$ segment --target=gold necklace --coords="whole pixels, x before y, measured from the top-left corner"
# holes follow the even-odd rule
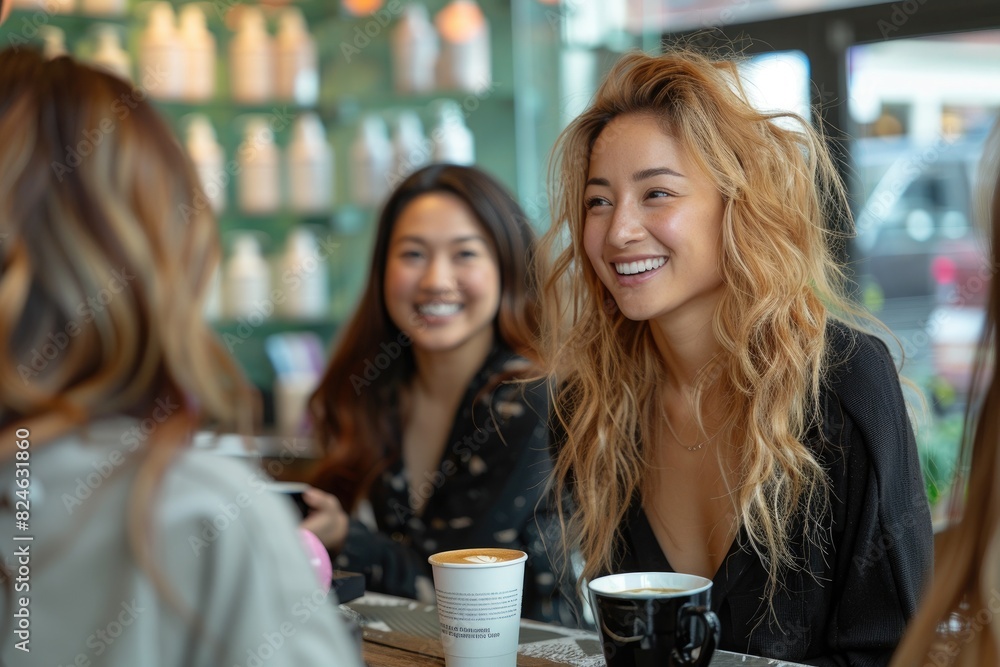
[[[718,432],[706,438],[696,445],[692,446],[688,446],[681,444],[681,439],[677,434],[673,427],[665,409],[662,409],[662,415],[667,427],[675,441],[675,445],[690,452],[694,452],[702,450],[706,444],[712,441],[718,436]]]

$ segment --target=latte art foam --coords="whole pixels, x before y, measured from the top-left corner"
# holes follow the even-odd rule
[[[431,556],[429,560],[433,564],[442,565],[446,564],[455,565],[484,566],[502,564],[508,562],[517,561],[525,557],[524,552],[512,549],[492,548],[472,548],[438,553]]]
[[[464,560],[471,563],[492,563],[501,562],[500,557],[487,555],[480,554],[473,555],[464,557]]]

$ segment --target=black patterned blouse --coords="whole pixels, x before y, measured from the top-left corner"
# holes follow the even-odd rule
[[[335,559],[335,567],[365,574],[367,590],[430,601],[434,595],[428,556],[435,552],[470,547],[503,547],[524,550],[528,555],[524,587],[523,616],[540,620],[554,620],[553,597],[556,584],[535,517],[551,469],[547,427],[548,396],[543,383],[523,389],[519,385],[501,384],[491,392],[479,396],[491,379],[525,362],[506,347],[495,347],[464,393],[438,468],[414,491],[426,499],[421,515],[412,510],[411,492],[397,447],[401,437],[386,448],[393,461],[373,486],[369,498],[379,530],[373,531],[360,520],[352,518],[345,545]]]

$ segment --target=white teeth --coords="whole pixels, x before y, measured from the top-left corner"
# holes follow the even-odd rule
[[[429,303],[417,306],[417,311],[423,315],[438,317],[442,317],[452,315],[458,312],[461,307],[459,303]]]
[[[652,270],[663,266],[667,260],[665,256],[628,263],[615,263],[614,265],[617,272],[621,275],[632,275]]]

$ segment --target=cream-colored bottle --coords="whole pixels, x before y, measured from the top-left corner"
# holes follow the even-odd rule
[[[397,118],[395,132],[393,138],[393,167],[392,171],[393,181],[389,186],[394,187],[413,172],[429,162],[432,154],[432,143],[424,136],[422,126],[418,115],[413,111],[401,111]]]
[[[308,112],[298,116],[293,124],[291,142],[286,151],[288,182],[289,204],[292,211],[303,214],[328,214],[331,210],[333,198],[333,151],[327,138],[325,129],[317,113]]]
[[[264,16],[259,7],[252,5],[240,5],[237,33],[229,43],[229,59],[231,94],[234,101],[247,104],[261,104],[271,100],[274,93],[274,63],[272,41],[267,31]]]
[[[322,318],[328,313],[329,307],[328,276],[326,258],[320,256],[319,249],[314,235],[305,227],[296,227],[288,237],[281,263],[281,274],[280,278],[286,298],[280,306],[282,315],[295,319],[313,320]]]
[[[184,83],[182,95],[185,100],[195,102],[207,101],[214,97],[216,88],[216,40],[207,27],[205,14],[199,5],[192,3],[183,6],[180,11],[180,38],[184,48],[186,65]]]
[[[441,49],[437,65],[438,86],[445,89],[457,89],[476,93],[488,90],[492,84],[489,23],[478,4],[472,0],[453,0],[436,15],[435,21],[441,40]]]
[[[227,201],[227,188],[230,180],[229,175],[225,170],[225,162],[224,151],[217,141],[215,130],[207,116],[200,114],[192,114],[187,127],[185,146],[198,174],[203,191],[213,212],[219,214],[225,209]]]
[[[95,27],[95,38],[96,46],[91,57],[92,63],[126,80],[131,80],[131,59],[128,53],[123,49],[117,27],[106,24],[101,24]]]
[[[366,115],[362,120],[358,133],[351,147],[351,169],[350,176],[352,191],[352,199],[357,206],[370,207],[378,207],[388,193],[390,172],[392,161],[392,148],[385,122],[379,115]]]
[[[400,93],[425,93],[433,90],[435,83],[434,70],[439,48],[437,34],[429,19],[427,8],[420,4],[412,3],[405,6],[403,15],[393,29],[391,39],[393,66],[393,78],[396,91]]]
[[[185,73],[185,54],[176,27],[174,10],[169,2],[159,1],[151,6],[146,27],[140,36],[139,45],[139,69],[136,73],[136,79],[151,96],[161,99],[179,99],[182,93]]]
[[[256,237],[251,233],[246,232],[238,235],[235,240],[233,252],[225,268],[225,310],[228,317],[234,319],[259,317],[263,320],[269,316],[273,307],[269,302],[270,290],[270,267],[262,255],[260,245]]]
[[[39,34],[43,40],[42,54],[45,59],[50,60],[68,53],[65,40],[65,34],[63,30],[55,26],[47,25],[39,28]]]
[[[475,161],[474,135],[465,124],[462,111],[457,102],[449,100],[440,104],[437,111],[438,120],[437,125],[432,134],[433,138],[433,157],[435,162],[439,162],[463,165],[472,165]]]
[[[96,16],[120,16],[126,14],[126,0],[80,0],[80,11],[84,14]]]
[[[273,132],[263,117],[254,117],[247,123],[243,141],[239,147],[237,159],[239,167],[238,188],[238,203],[240,211],[253,215],[261,215],[275,213],[281,205],[279,165],[279,151],[274,141]]]
[[[293,7],[283,9],[279,21],[279,27],[275,42],[275,96],[277,100],[293,102],[302,106],[311,106],[316,104],[319,91],[319,70],[317,50],[315,41],[308,31],[306,22],[300,9]]]

